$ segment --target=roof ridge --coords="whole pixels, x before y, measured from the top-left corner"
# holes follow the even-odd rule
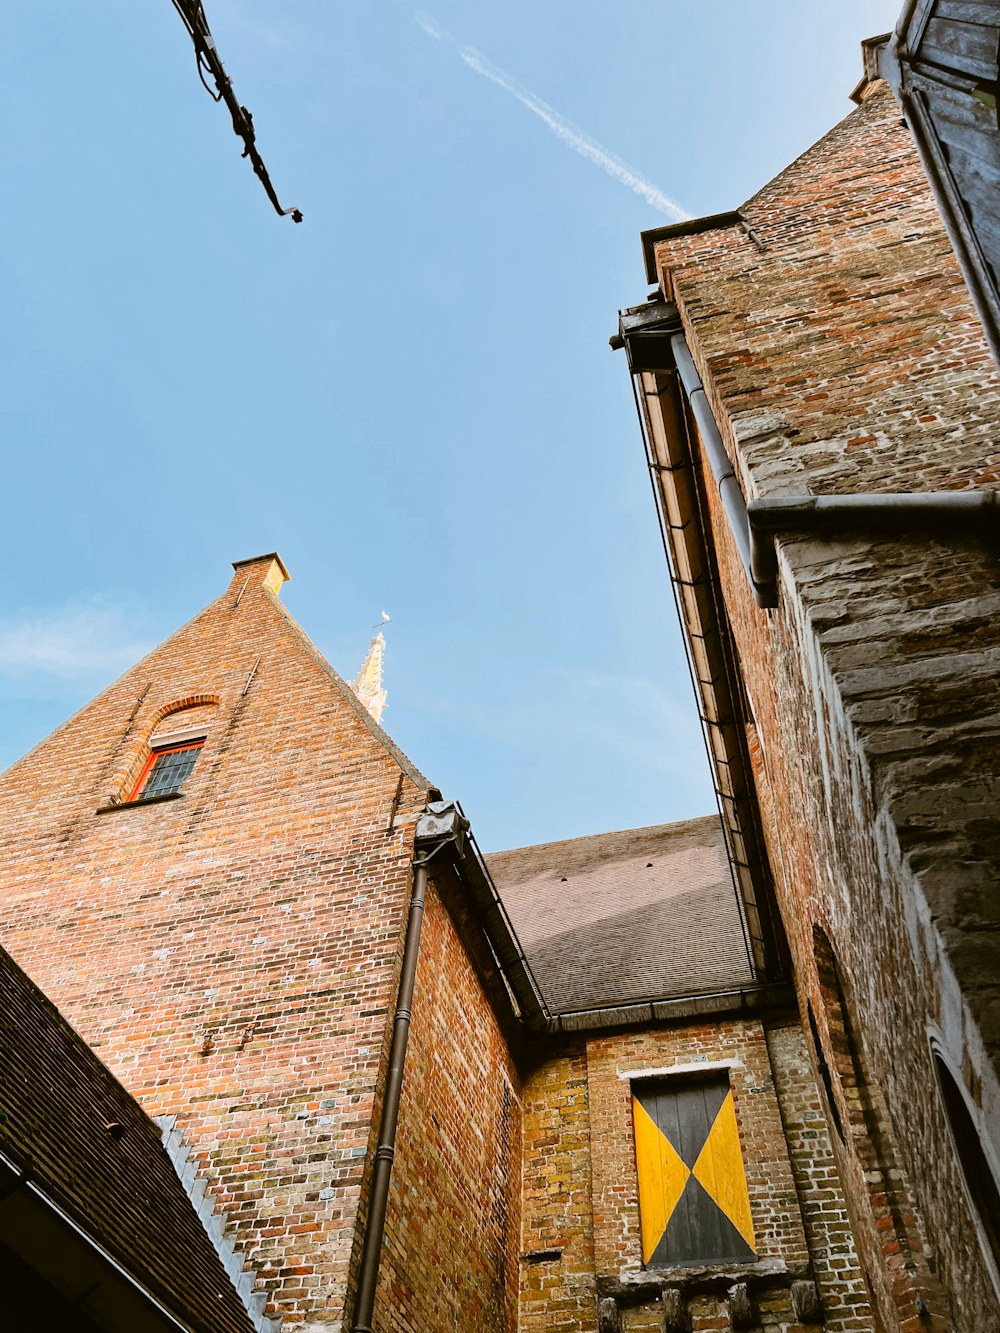
[[[520,845],[515,847],[501,848],[484,854],[487,860],[491,857],[508,855],[517,852],[572,845],[630,834],[643,834],[658,833],[670,829],[678,829],[712,821],[721,827],[720,817],[715,811],[707,814],[661,824],[646,825],[582,835],[575,837]]]

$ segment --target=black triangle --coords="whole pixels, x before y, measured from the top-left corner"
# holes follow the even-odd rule
[[[633,1093],[685,1164],[691,1170],[695,1165],[730,1089],[728,1079],[716,1073],[711,1079],[639,1087]]]
[[[728,1079],[724,1082],[720,1081],[709,1084],[704,1084],[702,1088],[709,1127],[713,1126],[720,1110],[730,1092],[730,1087]]]
[[[646,1267],[660,1267],[709,1263],[729,1263],[753,1261],[756,1255],[741,1234],[696,1178],[692,1174]]]

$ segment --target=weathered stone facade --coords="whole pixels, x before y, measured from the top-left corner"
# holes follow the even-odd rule
[[[997,1273],[956,1147],[956,1135],[974,1134],[984,1172],[1000,1173],[1000,967],[998,694],[1000,577],[994,545],[981,527],[870,524],[778,532],[779,605],[759,610],[699,439],[691,426],[691,453],[721,634],[744,700],[746,738],[778,900],[793,956],[796,980],[861,1258],[884,1329],[999,1330]],[[664,295],[673,305],[745,498],[994,488],[1000,476],[1000,384],[911,141],[888,88],[877,81],[865,87],[859,108],[735,214],[650,235],[649,244]],[[954,1076],[962,1125],[951,1124],[938,1083]],[[659,473],[665,505],[673,481]]]

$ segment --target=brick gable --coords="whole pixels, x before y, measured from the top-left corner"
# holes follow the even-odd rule
[[[2,938],[12,953],[152,1116],[176,1116],[175,1125],[233,1239],[286,1322],[333,1323],[343,1310],[410,873],[414,810],[426,797],[427,783],[392,746],[286,614],[266,584],[272,561],[240,566],[228,591],[52,735],[0,780],[4,874]],[[128,793],[153,735],[175,717],[205,727],[206,742],[180,797],[157,804],[114,807]]]

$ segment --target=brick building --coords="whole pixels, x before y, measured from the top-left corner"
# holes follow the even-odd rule
[[[751,910],[776,908],[785,928],[804,1027],[879,1329],[1000,1330],[1000,903],[998,637],[997,499],[1000,386],[984,332],[899,105],[880,76],[875,40],[852,114],[738,210],[643,235],[650,300],[622,313],[619,332],[638,391],[648,460],[734,860]],[[919,72],[933,42],[968,58],[973,39],[996,55],[1000,7],[941,3],[908,5],[893,50],[896,80],[919,102],[924,74],[939,88],[919,125],[925,153],[935,114],[955,179],[986,199],[959,227],[969,247],[995,233],[996,177],[958,146],[957,119],[975,123],[979,156],[997,153],[995,84],[950,82],[943,67]]]
[[[870,1311],[793,995],[786,985],[762,978],[753,961],[717,816],[667,826],[594,836],[496,854],[488,862],[543,999],[545,1012],[528,1047],[523,1086],[521,1331],[539,1333],[558,1328],[609,1333],[736,1329],[869,1329]],[[721,1208],[722,1230],[712,1230]]]
[[[854,113],[738,211],[646,234],[643,247],[656,295],[621,318],[723,815],[482,856],[459,806],[446,802],[381,729],[380,639],[352,689],[321,658],[278,600],[287,572],[276,554],[238,563],[226,592],[0,778],[3,885],[0,940],[59,1010],[59,1015],[0,957],[14,1024],[0,1054],[0,1167],[18,1176],[0,1214],[0,1253],[30,1290],[43,1280],[74,1301],[63,1254],[17,1236],[19,1193],[27,1179],[145,1286],[172,1327],[302,1333],[549,1333],[780,1333],[996,1333],[1000,1249],[997,916],[997,571],[994,547],[998,386],[988,347],[899,108],[878,76],[876,43]],[[105,1333],[123,1325],[92,1300],[85,1319]],[[934,0],[942,19],[991,8]],[[109,1153],[109,1125],[124,1125],[122,1160]],[[60,1090],[36,1119],[47,1078]]]
[[[737,895],[717,817],[481,856],[464,817],[410,764],[285,612],[278,596],[287,571],[274,555],[239,563],[224,594],[31,752],[2,778],[3,943],[140,1105],[127,1114],[160,1128],[159,1172],[168,1157],[203,1226],[201,1262],[214,1281],[223,1268],[232,1326],[307,1333],[572,1330],[576,1333],[739,1329],[860,1331],[872,1327],[867,1293],[793,993],[779,967],[760,963],[760,921]],[[193,1261],[177,1230],[147,1246],[175,1283]],[[357,687],[378,711],[382,705],[377,641]],[[126,1215],[143,1216],[152,1206],[135,1181],[123,1185]],[[5,1078],[16,1079],[31,1055],[6,1053]],[[209,1333],[200,1312],[181,1310],[180,1326]],[[65,1204],[79,1222],[95,1203],[81,1194]]]

